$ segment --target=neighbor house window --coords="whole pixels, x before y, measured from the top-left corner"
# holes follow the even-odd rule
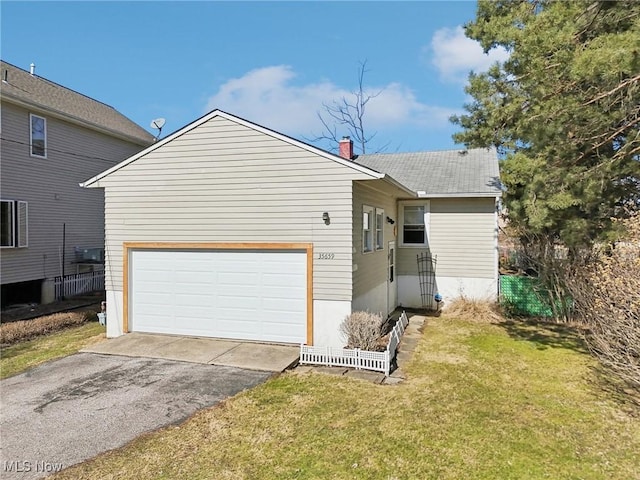
[[[373,233],[375,229],[375,222],[374,215],[375,209],[372,207],[364,205],[363,208],[363,223],[362,228],[363,250],[364,253],[371,252],[373,249]]]
[[[24,247],[28,246],[28,206],[27,202],[10,200],[0,200],[0,247],[8,248],[13,247]]]
[[[430,217],[430,207],[428,199],[427,201],[419,201],[401,202],[400,207],[402,232],[401,230],[401,245],[406,246],[428,246],[429,221]]]
[[[375,250],[384,250],[384,209],[375,208],[376,217],[375,215],[376,220],[375,231],[376,232],[375,239]]]
[[[30,139],[31,156],[34,156],[46,158],[46,118],[31,114],[30,117],[31,130]]]

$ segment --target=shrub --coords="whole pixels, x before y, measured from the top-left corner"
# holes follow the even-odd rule
[[[595,252],[594,259],[571,283],[576,310],[580,318],[589,328],[586,340],[592,352],[606,366],[613,370],[623,379],[640,389],[640,212],[630,218],[621,222],[627,233],[626,237],[612,245],[602,246]]]
[[[384,320],[381,315],[360,311],[352,313],[345,318],[340,328],[342,334],[346,337],[347,343],[347,348],[359,348],[363,350],[376,351],[383,332]]]
[[[47,334],[74,325],[80,325],[95,316],[95,312],[79,311],[52,314],[40,317],[35,319],[18,321],[0,324],[0,344],[11,344],[30,339],[37,336]]]
[[[498,306],[494,300],[470,298],[462,294],[450,301],[446,308],[445,312],[447,316],[456,318],[484,323],[494,323],[500,321],[501,317],[498,311]]]

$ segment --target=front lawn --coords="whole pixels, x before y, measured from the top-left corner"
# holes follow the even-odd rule
[[[523,327],[513,324],[478,324],[461,320],[441,318],[430,319],[407,372],[408,380],[396,386],[383,386],[343,377],[290,372],[198,414],[185,423],[141,437],[127,446],[60,473],[55,479],[105,478],[140,479],[158,478],[175,479],[316,479],[320,478],[405,479],[640,479],[640,424],[638,408],[617,402],[599,383],[595,361],[581,349],[579,341],[538,326]]]
[[[105,338],[105,328],[97,322],[88,322],[78,326],[70,327],[55,333],[40,336],[32,340],[22,342],[3,348],[0,357],[0,378],[5,378],[14,375],[48,361],[75,353],[84,348]]]

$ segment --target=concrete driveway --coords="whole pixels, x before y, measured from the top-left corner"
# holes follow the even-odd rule
[[[83,350],[85,352],[165,359],[266,371],[281,372],[297,363],[299,359],[300,347],[296,345],[283,345],[227,340],[213,338],[195,337],[134,332],[97,343]]]
[[[164,359],[141,358],[90,353],[79,353],[41,366],[0,382],[0,478],[39,478],[125,444],[141,434],[164,426],[183,421],[199,409],[211,406],[230,396],[264,382],[273,373],[225,366],[182,362]]]

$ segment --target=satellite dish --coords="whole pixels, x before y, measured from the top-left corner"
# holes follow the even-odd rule
[[[152,129],[153,128],[158,129],[158,135],[156,136],[156,140],[158,139],[161,133],[162,128],[165,124],[166,120],[163,118],[158,118],[153,120],[152,120],[150,125]]]
[[[161,130],[164,125],[165,125],[166,121],[164,118],[160,118],[152,120],[151,125],[152,128],[155,128]]]

